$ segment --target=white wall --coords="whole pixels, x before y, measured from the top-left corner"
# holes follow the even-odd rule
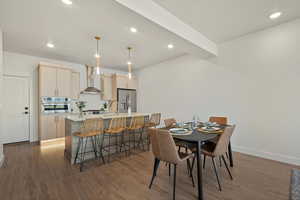
[[[81,80],[80,86],[82,90],[86,88],[86,81],[85,66],[80,64],[73,63],[55,60],[38,57],[30,56],[27,55],[4,51],[4,67],[3,72],[5,76],[17,76],[28,77],[30,84],[30,126],[31,127],[30,134],[30,141],[38,141],[38,95],[38,71],[37,69],[39,62],[44,62],[63,65],[76,71],[80,72]],[[102,103],[101,99],[99,95],[81,95],[80,99],[88,102],[86,109],[99,109],[100,104]],[[112,73],[124,73],[124,72],[113,70],[107,69],[103,69],[103,72]],[[100,81],[96,81],[99,83],[100,84]],[[99,87],[99,85],[95,86]]]
[[[2,32],[0,28],[0,168],[2,164],[4,159],[3,149],[2,138],[2,99],[1,97],[3,84],[3,80],[2,76],[3,70],[3,50],[2,52],[3,47],[2,36]]]
[[[238,125],[232,141],[235,150],[242,152],[276,160],[300,165],[300,151],[299,147],[300,135],[300,108],[299,104],[300,100],[299,86],[300,82],[300,19],[282,25],[246,36],[220,45],[218,57],[208,61],[189,56],[182,57],[141,70],[138,74],[139,78],[139,109],[143,112],[153,112],[158,111],[163,113],[163,117],[174,117],[180,120],[191,120],[194,113],[199,115],[201,120],[206,121],[210,115],[228,116],[231,122]]]

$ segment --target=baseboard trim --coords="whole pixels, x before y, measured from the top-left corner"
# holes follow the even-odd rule
[[[234,151],[242,153],[259,157],[272,160],[281,162],[289,164],[296,165],[300,166],[300,159],[296,157],[288,156],[280,154],[276,154],[268,152],[254,150],[249,148],[238,146],[233,146],[233,151]]]

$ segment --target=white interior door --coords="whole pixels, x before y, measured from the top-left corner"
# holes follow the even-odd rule
[[[16,77],[4,76],[3,79],[3,125],[2,134],[4,143],[12,143],[24,141],[29,141],[29,110],[30,112],[29,105],[29,84],[27,78]]]

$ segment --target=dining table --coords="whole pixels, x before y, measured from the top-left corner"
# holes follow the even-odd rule
[[[202,173],[202,168],[201,149],[202,145],[206,142],[212,140],[216,138],[221,134],[217,133],[210,133],[205,131],[201,131],[201,129],[197,128],[193,130],[191,134],[183,135],[172,134],[173,137],[175,141],[179,141],[185,143],[189,146],[190,146],[196,147],[196,155],[197,175],[197,182],[198,196],[198,200],[204,200],[203,194]],[[229,143],[228,150],[229,158],[230,162],[230,166],[233,166],[233,160],[232,155],[231,146]],[[223,129],[227,126],[221,126],[221,129],[225,130]]]

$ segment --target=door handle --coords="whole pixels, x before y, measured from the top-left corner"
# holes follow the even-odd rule
[[[30,108],[26,107],[25,106],[25,110],[28,110]]]
[[[25,111],[24,114],[29,114],[29,112]]]

